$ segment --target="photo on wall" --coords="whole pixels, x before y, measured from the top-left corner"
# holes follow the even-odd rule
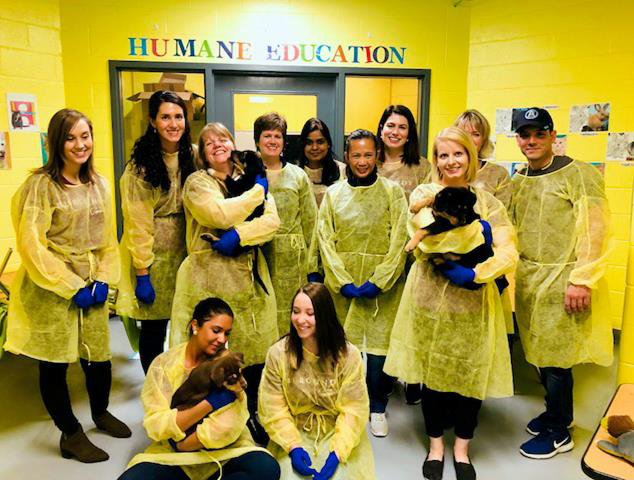
[[[553,147],[552,147],[554,155],[562,156],[566,155],[567,141],[567,134],[557,134],[555,141],[553,143]]]
[[[9,136],[8,132],[0,132],[0,170],[9,169],[11,168],[11,162]]]
[[[623,132],[615,133],[613,132],[608,135],[606,158],[609,161],[617,161],[630,162],[634,163],[634,132]]]
[[[39,132],[36,95],[27,94],[19,94],[7,93],[7,100],[9,127],[11,132]]]
[[[47,133],[45,132],[41,132],[40,135],[40,143],[42,159],[42,164],[45,165],[48,163],[48,144]]]
[[[570,122],[569,133],[587,133],[609,131],[610,103],[594,103],[596,104],[575,105],[570,107]]]
[[[513,133],[511,125],[512,123],[512,115],[513,109],[507,108],[509,109],[496,109],[496,119],[495,134],[509,134]]]

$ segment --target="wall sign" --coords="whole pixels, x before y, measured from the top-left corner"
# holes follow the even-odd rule
[[[351,64],[393,64],[404,65],[407,48],[381,45],[348,45],[320,43],[300,44],[289,43],[261,44],[254,44],[250,42],[168,38],[128,37],[128,56],[135,57],[168,58],[202,58],[223,60],[258,61],[274,61],[282,63],[308,63],[313,62]]]

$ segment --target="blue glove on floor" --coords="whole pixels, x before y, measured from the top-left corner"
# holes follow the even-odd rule
[[[361,297],[372,299],[378,296],[382,291],[381,289],[371,282],[367,281],[362,285],[358,288],[358,292]]]
[[[228,230],[220,236],[219,240],[212,244],[212,249],[224,256],[232,256],[235,250],[240,244],[240,238],[238,234],[234,228]]]
[[[490,224],[486,221],[484,220],[480,220],[480,222],[482,226],[483,231],[482,231],[484,238],[485,244],[491,246],[493,242],[492,232]]]
[[[348,283],[350,284],[346,284],[341,287],[340,292],[344,297],[349,298],[358,298],[360,295],[358,289],[353,283]]]
[[[323,275],[317,272],[312,272],[307,275],[307,282],[323,283],[324,279]]]
[[[291,459],[291,463],[294,470],[301,475],[308,476],[317,475],[318,472],[312,467],[311,469],[312,461],[308,453],[302,447],[297,447],[290,451],[289,455]]]
[[[106,302],[108,295],[108,284],[100,281],[95,281],[92,288],[93,292],[94,304],[102,304]]]
[[[468,283],[474,281],[475,276],[475,272],[473,269],[464,267],[453,261],[448,261],[438,269],[442,275],[452,283],[458,286],[463,286]]]
[[[80,308],[87,308],[95,304],[95,300],[92,294],[92,287],[83,287],[76,292],[72,299],[76,305]]]
[[[257,175],[255,179],[255,183],[262,186],[264,189],[265,195],[268,194],[269,188],[268,181],[266,177],[266,176]]]
[[[214,412],[215,411],[231,403],[237,399],[235,393],[224,388],[220,390],[215,390],[209,393],[205,399],[212,407]]]
[[[136,280],[135,295],[139,301],[143,303],[148,305],[153,303],[155,299],[155,293],[154,289],[150,280],[150,273],[145,275],[137,275]]]
[[[332,451],[327,458],[325,463],[321,470],[314,478],[314,480],[329,480],[334,474],[340,462],[334,451]]]

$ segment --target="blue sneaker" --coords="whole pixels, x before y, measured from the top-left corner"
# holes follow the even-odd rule
[[[520,453],[528,458],[537,459],[546,459],[551,458],[557,454],[567,452],[573,449],[574,443],[571,436],[568,431],[548,431],[540,433],[535,437],[521,445],[520,449]]]
[[[530,434],[536,436],[546,431],[548,427],[547,423],[543,419],[545,412],[534,418],[528,423],[526,427],[526,431]],[[570,429],[574,427],[574,421],[569,424],[567,428]]]

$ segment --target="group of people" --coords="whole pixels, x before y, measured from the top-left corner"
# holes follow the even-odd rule
[[[548,458],[572,448],[572,366],[587,361],[607,366],[612,360],[612,340],[603,278],[609,242],[609,214],[601,175],[590,165],[551,152],[556,133],[548,111],[537,108],[517,112],[514,122],[518,145],[529,164],[511,179],[506,169],[486,160],[492,149],[489,123],[478,111],[468,110],[435,138],[431,162],[420,156],[416,124],[410,109],[399,104],[387,107],[375,133],[356,129],[346,139],[343,163],[335,159],[328,125],[316,118],[308,119],[301,132],[301,159],[285,159],[286,121],[277,113],[262,115],[254,122],[254,141],[265,170],[243,194],[231,195],[228,180],[246,175],[232,135],[220,122],[206,125],[193,146],[185,103],[172,92],[160,91],[150,97],[148,129],[136,142],[120,182],[124,231],[119,246],[114,235],[111,192],[105,179],[93,170],[93,126],[84,114],[67,108],[56,113],[48,126],[49,162],[30,175],[12,199],[12,217],[22,264],[11,290],[6,349],[39,360],[41,399],[61,433],[60,453],[87,463],[106,460],[109,456],[87,438],[72,410],[66,380],[68,364],[81,359],[95,425],[115,437],[129,437],[130,429],[107,410],[111,379],[107,299],[109,287],[118,287],[116,309],[131,330],[139,325],[138,348],[146,380],[143,388],[144,426],[154,443],[134,459],[120,479],[256,479],[298,478],[375,479],[373,454],[364,428],[369,418],[373,435],[388,436],[386,408],[395,377],[406,382],[411,402],[420,397],[429,445],[422,476],[432,480],[442,479],[445,429],[454,428],[453,460],[458,480],[477,478],[468,453],[483,399],[513,395],[508,335],[514,332],[514,315],[527,360],[538,368],[546,393],[546,411],[527,424],[533,437],[519,448],[525,457]],[[170,409],[171,397],[194,368],[227,348],[244,353],[246,391],[216,390],[187,410]],[[435,221],[430,207],[414,211],[413,205],[432,198],[448,186],[473,192],[478,221],[427,237],[409,256],[403,248],[415,231]],[[480,245],[491,247],[493,254],[472,268],[450,260],[439,266],[429,261],[433,253],[465,253]],[[510,288],[495,282],[506,274]],[[163,352],[168,325],[170,350]]]

